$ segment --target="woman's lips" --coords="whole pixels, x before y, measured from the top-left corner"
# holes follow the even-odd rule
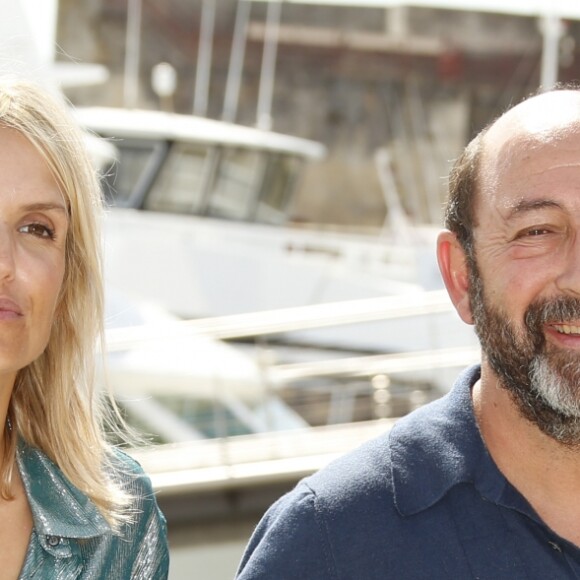
[[[23,312],[20,306],[13,300],[9,298],[4,297],[0,297],[0,320],[7,320],[18,319],[23,316]]]

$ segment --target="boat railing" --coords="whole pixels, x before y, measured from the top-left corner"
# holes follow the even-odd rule
[[[371,436],[389,428],[397,417],[441,394],[428,389],[428,378],[420,384],[391,381],[392,377],[421,373],[426,377],[440,369],[453,369],[477,362],[480,351],[473,345],[413,352],[372,354],[347,353],[329,358],[323,353],[314,353],[297,361],[280,363],[268,355],[271,345],[267,339],[286,333],[326,327],[453,313],[453,306],[444,290],[407,295],[357,300],[135,327],[109,329],[105,342],[109,353],[130,351],[155,342],[201,337],[231,341],[257,339],[257,346],[253,346],[259,370],[254,392],[237,394],[220,378],[219,368],[211,379],[215,383],[208,391],[207,407],[214,414],[210,421],[215,429],[214,438],[184,437],[135,453],[147,467],[157,488],[176,493],[258,483],[307,474]],[[310,415],[316,415],[315,404],[324,405],[326,415],[334,419],[313,425],[309,421],[287,422],[297,415],[296,406],[281,413],[281,407],[292,407],[292,400],[287,395],[289,384],[293,393],[316,393],[315,397],[305,401]],[[157,393],[144,393],[154,406],[147,410],[155,423],[156,405],[161,412],[157,417],[159,423],[164,423],[166,433],[179,433],[184,418],[175,413],[173,429],[166,424],[172,421],[164,405],[159,405]],[[375,411],[361,420],[352,420],[357,395],[365,394]],[[226,424],[228,414],[251,429],[237,433]],[[194,424],[190,432],[197,432]]]
[[[145,325],[136,327],[116,328],[107,331],[107,352],[127,350],[140,343],[158,339],[164,336],[183,336],[199,334],[222,340],[229,340],[270,335],[317,328],[434,314],[453,311],[453,307],[444,289],[410,294],[324,303],[320,304],[199,319],[172,322],[161,325]]]

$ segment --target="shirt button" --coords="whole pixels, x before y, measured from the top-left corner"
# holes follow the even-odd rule
[[[51,547],[55,547],[59,545],[61,541],[59,537],[51,535],[50,535],[46,537],[47,544]]]

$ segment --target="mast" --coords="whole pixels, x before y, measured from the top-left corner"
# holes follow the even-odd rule
[[[203,0],[201,16],[200,33],[195,86],[193,112],[194,115],[207,116],[210,75],[212,56],[212,50],[216,7],[215,0]]]
[[[123,105],[127,108],[133,108],[137,106],[138,102],[140,57],[141,31],[142,0],[129,0],[127,15],[126,44],[123,97]]]

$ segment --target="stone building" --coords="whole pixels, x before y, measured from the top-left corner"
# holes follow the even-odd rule
[[[535,18],[421,8],[375,9],[307,5],[282,3],[271,114],[273,130],[321,141],[330,149],[327,159],[308,168],[301,186],[294,211],[296,219],[356,227],[381,227],[387,214],[376,161],[378,149],[389,154],[383,164],[407,212],[420,221],[438,221],[449,164],[471,135],[511,103],[538,88],[543,35]],[[158,62],[168,62],[177,70],[178,84],[171,105],[179,113],[192,113],[198,72],[198,57],[203,8],[213,0],[141,0],[142,8],[138,106],[155,109],[161,105],[150,84],[151,71]],[[58,35],[61,52],[59,58],[102,63],[110,69],[110,80],[103,86],[72,90],[69,95],[74,103],[122,106],[128,0],[61,0]],[[261,2],[251,3],[236,121],[248,125],[256,125],[268,5]],[[206,115],[221,119],[238,4],[235,0],[214,0],[215,16]],[[578,76],[575,40],[580,29],[576,22],[564,22],[560,44],[560,80],[572,80]]]

